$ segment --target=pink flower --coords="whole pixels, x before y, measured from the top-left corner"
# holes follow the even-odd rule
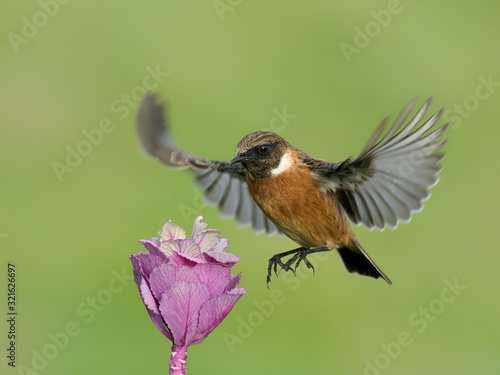
[[[202,217],[200,215],[195,221],[194,227],[190,239],[186,238],[186,231],[170,221],[166,222],[157,237],[140,241],[150,253],[137,252],[130,257],[134,268],[134,278],[139,288],[141,297],[153,322],[160,331],[173,342],[170,374],[185,374],[187,346],[199,343],[220,324],[246,290],[236,286],[240,283],[241,274],[235,276],[230,273],[230,269],[240,258],[225,251],[229,240],[220,237],[219,230],[206,229],[209,225],[201,222]]]

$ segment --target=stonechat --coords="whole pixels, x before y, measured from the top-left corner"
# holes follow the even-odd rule
[[[294,147],[276,133],[261,130],[247,135],[237,144],[235,157],[230,161],[216,161],[196,156],[176,147],[170,134],[163,107],[152,93],[147,93],[138,112],[137,125],[139,139],[146,152],[170,168],[189,168],[195,171],[197,181],[204,192],[208,202],[218,206],[222,216],[235,218],[241,226],[252,225],[256,232],[283,233],[301,246],[296,249],[274,255],[268,262],[267,284],[274,269],[276,275],[279,268],[294,271],[302,261],[309,268],[313,268],[307,257],[310,253],[334,250],[338,252],[348,272],[383,279],[391,285],[390,280],[369,256],[356,239],[347,219],[356,225],[362,224],[369,229],[395,228],[400,222],[408,222],[414,213],[422,209],[422,203],[431,196],[429,190],[438,182],[439,163],[445,154],[438,153],[446,143],[447,139],[439,139],[449,124],[435,127],[442,113],[442,109],[423,122],[424,117],[430,105],[430,97],[413,117],[409,116],[415,104],[415,98],[408,104],[386,132],[385,129],[390,117],[385,118],[375,131],[359,157],[334,163],[314,158]]]

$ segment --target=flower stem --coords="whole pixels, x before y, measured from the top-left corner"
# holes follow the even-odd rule
[[[172,349],[169,375],[186,375],[187,347],[180,347],[173,345]]]

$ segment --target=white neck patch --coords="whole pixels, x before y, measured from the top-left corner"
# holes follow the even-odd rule
[[[292,155],[290,151],[287,151],[282,157],[278,166],[271,171],[272,175],[278,175],[287,170],[294,164],[294,161]]]

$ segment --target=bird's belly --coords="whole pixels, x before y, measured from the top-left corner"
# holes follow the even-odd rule
[[[341,212],[338,203],[333,195],[322,190],[319,184],[308,172],[300,173],[287,171],[279,175],[261,179],[255,179],[247,178],[248,187],[251,194],[258,205],[277,227],[290,238],[302,246],[309,247],[321,247],[325,246],[332,248],[349,240],[351,232],[343,212]]]

